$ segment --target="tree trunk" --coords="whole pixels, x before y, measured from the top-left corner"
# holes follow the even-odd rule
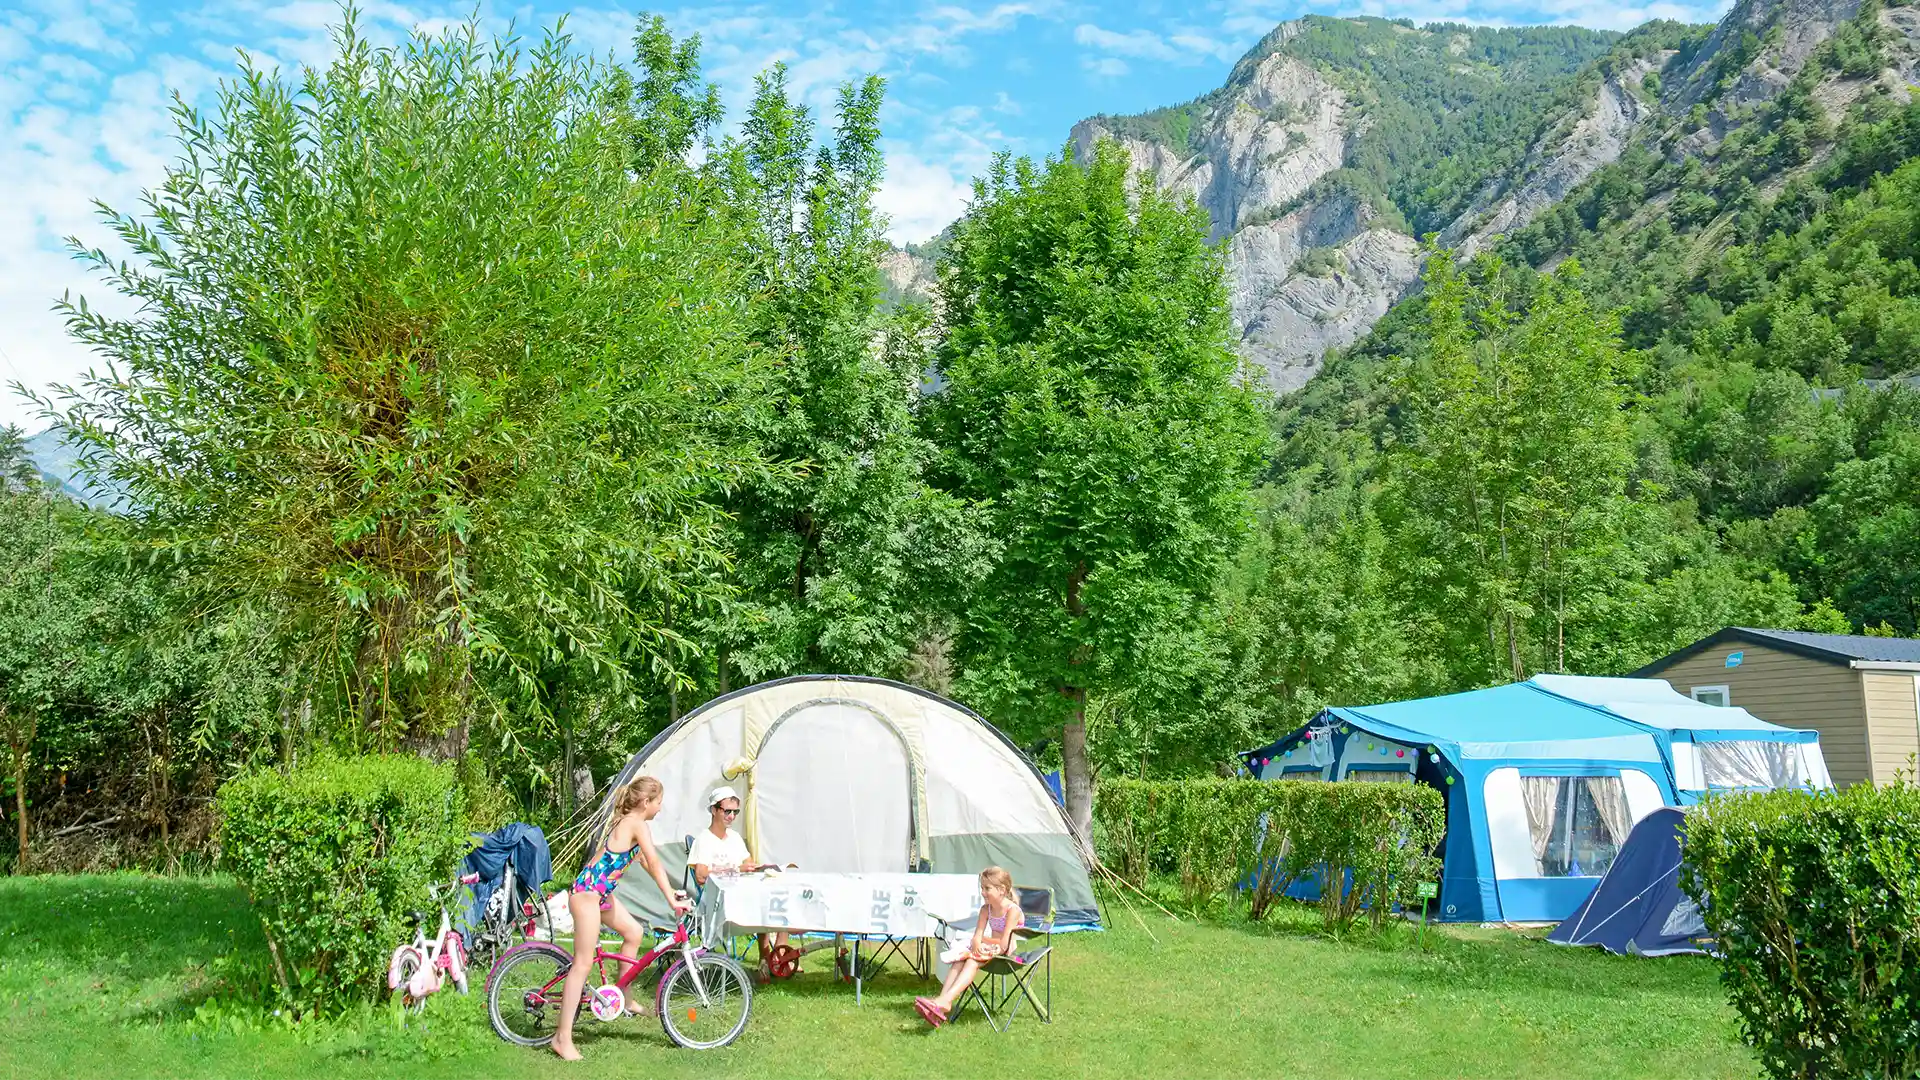
[[[718,696],[724,696],[730,692],[729,649],[727,645],[723,642],[717,646],[717,672]]]
[[[18,851],[15,873],[25,873],[30,863],[28,807],[25,792],[27,780],[27,768],[34,731],[38,721],[28,720],[24,732],[14,731],[9,745],[16,800]]]
[[[1086,711],[1086,689],[1081,687],[1066,687],[1064,692],[1072,702],[1072,710],[1064,725],[1062,744],[1064,793],[1067,815],[1082,844],[1089,842],[1093,789],[1087,752]]]

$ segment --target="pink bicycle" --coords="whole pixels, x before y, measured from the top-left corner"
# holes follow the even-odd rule
[[[672,952],[681,954],[665,969],[654,992],[654,1009],[668,1038],[681,1048],[712,1049],[732,1043],[746,1027],[751,1011],[752,981],[739,962],[692,942],[692,913],[681,917],[672,936],[638,958],[596,947],[594,959],[595,970],[584,989],[579,1014],[606,1023],[628,1013],[629,985],[652,963]],[[575,958],[570,951],[549,942],[528,942],[504,952],[487,975],[488,1014],[495,1031],[502,1039],[531,1048],[550,1044],[556,1033],[565,980]],[[608,978],[608,964],[614,964],[617,977]]]
[[[462,935],[452,928],[445,901],[458,887],[472,885],[480,879],[476,873],[459,878],[457,884],[434,884],[429,886],[431,894],[441,909],[438,933],[430,940],[425,937],[426,912],[410,912],[408,918],[415,928],[414,941],[397,947],[390,959],[388,981],[390,990],[400,994],[404,1007],[413,1012],[423,1011],[426,998],[441,989],[449,977],[462,995],[468,992],[467,957]]]

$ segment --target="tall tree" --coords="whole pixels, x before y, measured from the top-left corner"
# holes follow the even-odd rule
[[[349,15],[328,68],[304,71],[296,86],[244,63],[211,115],[175,108],[179,156],[141,216],[105,211],[106,221],[136,255],[131,263],[86,253],[112,287],[137,301],[137,314],[114,318],[77,300],[66,305],[71,332],[114,363],[47,404],[74,431],[89,467],[126,487],[144,545],[191,564],[213,610],[263,612],[294,653],[308,701],[352,740],[458,752],[475,716],[497,716],[504,700],[542,715],[542,667],[574,659],[619,688],[632,672],[676,663],[689,644],[660,614],[700,608],[722,588],[725,522],[714,498],[761,468],[753,448],[728,437],[735,388],[758,368],[743,327],[737,235],[672,177],[630,169],[645,114],[632,83],[552,34],[524,51],[513,41],[482,42],[474,24],[378,50],[359,35]]]
[[[952,491],[989,505],[992,533],[1005,549],[971,601],[957,644],[971,692],[993,703],[1003,724],[1061,735],[1068,813],[1085,835],[1093,794],[1086,731],[1088,695],[1153,684],[1163,674],[1155,631],[1186,617],[1213,588],[1248,519],[1247,489],[1267,447],[1261,400],[1231,350],[1221,255],[1206,244],[1207,216],[1190,202],[1129,181],[1128,155],[1109,141],[1083,166],[1064,156],[1041,163],[999,156],[955,230],[941,270],[940,294],[948,330],[938,358],[948,384],[928,409]]]
[[[929,488],[925,476],[934,448],[917,430],[914,410],[925,362],[923,316],[881,314],[878,266],[885,222],[872,206],[883,169],[879,121],[884,85],[877,76],[841,87],[832,137],[817,147],[811,111],[791,98],[786,67],[778,63],[759,77],[741,138],[727,146],[717,169],[747,227],[754,336],[775,360],[768,390],[750,416],[749,434],[771,459],[804,463],[804,471],[745,485],[726,503],[736,519],[738,601],[712,626],[721,646],[721,682],[735,669],[750,679],[821,669],[887,675],[899,671],[929,618],[945,611],[984,565],[985,544],[961,500]]]
[[[1566,619],[1589,595],[1635,568],[1618,563],[1629,552],[1622,540],[1629,517],[1627,483],[1633,459],[1633,438],[1625,410],[1630,398],[1631,358],[1620,348],[1615,320],[1590,308],[1577,284],[1577,264],[1544,279],[1525,314],[1497,260],[1482,266],[1483,283],[1475,284],[1442,253],[1433,254],[1426,274],[1429,348],[1402,373],[1401,392],[1410,415],[1406,434],[1390,457],[1384,514],[1401,542],[1416,592],[1430,605],[1457,686],[1501,678],[1522,679],[1532,670],[1566,670]]]

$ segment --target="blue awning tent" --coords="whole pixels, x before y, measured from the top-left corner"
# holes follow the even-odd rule
[[[1682,860],[1680,833],[1686,815],[1678,808],[1661,808],[1637,823],[1608,871],[1584,905],[1549,934],[1548,940],[1558,944],[1602,947],[1614,953],[1652,956],[1705,952],[1706,928],[1698,907],[1682,890],[1679,877]]]
[[[1250,773],[1260,779],[1412,781],[1432,784],[1446,794],[1448,822],[1436,915],[1444,921],[1560,922],[1579,908],[1611,865],[1635,821],[1711,786],[1700,778],[1708,758],[1718,762],[1716,779],[1764,777],[1760,786],[1825,785],[1815,734],[1777,729],[1744,713],[1682,699],[1662,680],[1595,679],[1573,676],[1543,676],[1520,683],[1413,701],[1325,709],[1303,728],[1242,756]]]

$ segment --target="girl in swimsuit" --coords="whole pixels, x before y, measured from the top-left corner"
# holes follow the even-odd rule
[[[931,1026],[937,1027],[944,1023],[954,1002],[973,980],[981,965],[1010,951],[1014,932],[1024,924],[1024,916],[1010,872],[997,866],[990,866],[979,874],[981,894],[984,900],[971,941],[964,952],[951,962],[940,996],[932,999],[921,997],[915,998],[915,1007]]]
[[[567,976],[552,1048],[563,1060],[579,1060],[581,1056],[573,1044],[572,1028],[599,941],[602,911],[606,912],[605,922],[621,935],[624,955],[640,956],[645,929],[612,893],[628,865],[637,859],[667,898],[676,916],[692,906],[673,889],[651,841],[650,822],[661,809],[663,787],[657,779],[642,776],[621,789],[615,796],[613,818],[604,846],[573,882],[568,900],[575,928],[574,959]]]

